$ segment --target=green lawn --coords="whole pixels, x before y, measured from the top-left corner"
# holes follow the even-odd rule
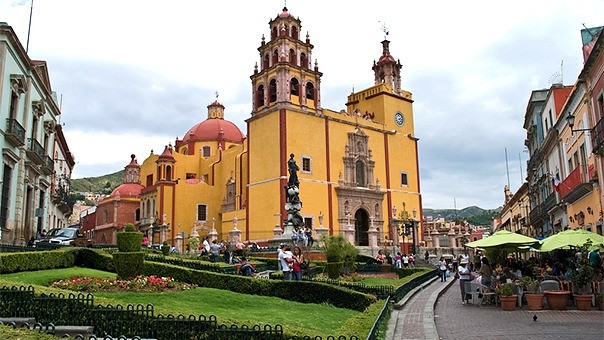
[[[208,288],[197,288],[178,292],[154,293],[133,293],[129,292],[119,293],[94,293],[96,303],[119,303],[124,305],[129,304],[153,304],[156,314],[211,315],[215,315],[219,323],[224,323],[229,325],[233,323],[250,325],[257,324],[282,325],[286,331],[297,334],[314,336],[337,335],[346,331],[343,327],[347,320],[362,313],[325,304],[306,304],[270,297],[243,294]],[[3,275],[0,281],[0,285],[10,284],[41,285],[45,286],[56,280],[67,278],[75,275],[103,277],[116,277],[113,273],[84,268],[75,267],[71,268],[29,272],[25,272]]]
[[[357,282],[367,285],[377,285],[375,286],[384,285],[389,285],[394,287],[398,287],[416,277],[423,275],[426,272],[434,269],[428,268],[423,271],[415,273],[400,279],[393,279],[374,277],[376,278],[365,278]]]

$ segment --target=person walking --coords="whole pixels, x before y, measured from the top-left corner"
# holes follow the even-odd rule
[[[446,282],[446,278],[447,264],[443,256],[442,255],[440,259],[436,264],[436,266],[439,270],[439,275],[441,279],[441,282]]]
[[[465,259],[461,259],[459,266],[457,269],[457,272],[459,276],[460,288],[462,300],[462,304],[464,304],[469,303],[468,298],[466,295],[465,284],[466,282],[470,282],[470,272],[468,268],[467,267],[468,261]]]

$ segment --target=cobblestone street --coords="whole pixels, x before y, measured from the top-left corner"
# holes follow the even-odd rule
[[[438,300],[435,309],[435,322],[440,339],[531,339],[579,339],[583,340],[592,339],[604,340],[604,312],[594,309],[590,311],[579,311],[571,307],[563,311],[546,310],[538,311],[530,311],[525,306],[514,311],[502,311],[499,307],[489,306],[462,305],[459,288],[459,283],[455,282]],[[533,315],[537,315],[537,321],[533,321]]]

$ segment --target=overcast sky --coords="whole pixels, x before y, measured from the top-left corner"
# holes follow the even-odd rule
[[[526,176],[524,114],[531,90],[551,87],[552,80],[573,85],[583,66],[580,32],[581,28],[604,25],[604,0],[460,1],[407,1],[399,0],[361,1],[291,0],[286,2],[290,13],[302,20],[302,38],[308,32],[322,76],[322,107],[338,111],[345,108],[346,98],[353,88],[359,90],[373,85],[372,62],[381,56],[382,26],[388,28],[391,54],[402,62],[402,87],[414,94],[415,134],[419,139],[421,192],[425,208],[464,208],[473,205],[493,210],[504,203],[503,188],[509,181],[512,191],[517,190]],[[133,152],[142,163],[152,149],[157,153],[207,116],[206,106],[215,99],[214,92],[219,91],[219,100],[225,107],[225,118],[234,122],[246,134],[245,120],[251,113],[251,75],[259,58],[258,48],[263,34],[270,38],[268,21],[280,14],[284,1],[223,0],[219,1],[177,0],[34,0],[29,46],[30,58],[47,60],[53,89],[60,99],[62,108],[61,120],[69,147],[77,159],[72,178],[93,177],[123,170]],[[0,20],[12,26],[24,47],[27,43],[31,0],[0,0]]]

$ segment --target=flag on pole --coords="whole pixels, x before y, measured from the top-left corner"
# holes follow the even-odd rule
[[[561,183],[558,177],[557,176],[553,178],[553,183],[555,191],[558,192],[560,191],[560,185]]]

